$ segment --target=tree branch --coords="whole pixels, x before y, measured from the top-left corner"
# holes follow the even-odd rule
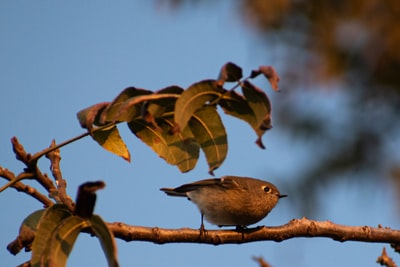
[[[58,148],[59,149],[52,150],[46,154],[46,159],[47,157],[50,161],[51,165],[50,164],[50,169],[54,178],[56,182],[57,189],[57,196],[59,200],[69,208],[69,210],[73,211],[75,206],[75,205],[73,201],[69,196],[66,191],[67,184],[66,180],[62,177],[62,175],[60,167],[61,156],[60,155],[60,149]],[[55,147],[56,147],[56,143],[54,139],[49,148],[51,149]]]
[[[42,174],[38,167],[37,166],[37,159],[33,158],[31,154],[27,153],[22,145],[21,145],[16,137],[12,137],[11,141],[13,148],[14,153],[16,154],[16,158],[25,164],[28,167],[25,169],[25,173],[31,173],[35,176],[34,177],[30,179],[34,179],[37,180],[50,194],[56,189],[53,183],[49,177],[45,174]]]
[[[279,242],[289,239],[299,237],[326,237],[340,242],[349,241],[374,242],[381,243],[400,243],[400,230],[393,230],[390,228],[363,226],[348,226],[336,224],[329,221],[316,221],[303,218],[301,219],[294,219],[285,225],[269,227],[263,226],[246,229],[242,231],[230,230],[207,230],[206,234],[200,235],[199,230],[186,228],[176,229],[164,229],[156,227],[151,227],[131,226],[120,222],[108,223],[109,229],[114,233],[115,237],[119,238],[128,242],[133,241],[146,241],[159,244],[172,243],[200,243],[218,245],[232,243],[238,244],[259,241],[265,241],[269,240]]]
[[[386,250],[387,249],[383,248],[381,256],[378,257],[377,262],[378,263],[381,265],[383,265],[389,267],[397,267],[396,263],[394,262],[392,258],[391,258],[387,255]]]
[[[36,199],[42,203],[43,203],[44,207],[48,207],[54,204],[49,198],[39,192],[34,188],[19,181],[15,182],[9,186],[15,188],[17,191],[26,193]],[[0,177],[2,177],[9,181],[15,181],[17,178],[14,173],[5,168],[0,167]]]

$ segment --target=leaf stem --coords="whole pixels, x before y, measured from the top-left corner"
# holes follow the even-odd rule
[[[228,91],[234,91],[237,87],[241,86],[242,83],[250,79],[251,79],[251,75],[248,76],[243,79],[238,81],[237,84],[236,84]]]

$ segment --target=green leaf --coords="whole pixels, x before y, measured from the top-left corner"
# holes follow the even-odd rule
[[[99,216],[94,215],[87,219],[72,215],[65,205],[60,204],[56,204],[45,210],[39,222],[38,229],[32,247],[31,267],[52,266],[66,266],[67,260],[79,234],[84,229],[90,227],[99,239],[101,245],[106,255],[109,266],[118,267],[117,255],[115,241],[112,234]]]
[[[204,80],[190,86],[188,89],[183,92],[176,102],[175,107],[174,120],[176,124],[173,130],[174,133],[184,130],[188,122],[194,113],[196,111],[201,108],[206,104],[214,101],[222,95],[223,91],[218,82],[214,80]]]
[[[176,101],[180,96],[183,91],[182,87],[174,86],[170,86],[160,90],[154,93],[153,97],[158,96],[160,97],[157,99],[155,98],[151,100],[144,102],[142,106],[142,117],[147,123],[160,130],[155,120],[155,119],[160,117],[167,113],[173,112],[175,105]]]
[[[90,227],[89,221],[78,216],[71,216],[63,219],[57,226],[48,241],[48,248],[47,252],[44,256],[43,254],[42,263],[45,266],[66,266],[67,260],[70,253],[75,243],[77,238],[81,231],[85,228]]]
[[[172,165],[176,165],[180,170],[182,172],[186,172],[192,170],[196,165],[199,155],[199,146],[188,126],[186,127],[183,132],[175,134],[170,134],[171,130],[173,126],[172,117],[164,118],[157,119],[157,123],[160,127],[160,130],[155,129],[149,125],[142,119],[129,122],[128,125],[132,132],[162,158],[168,163]]]
[[[248,82],[247,81],[242,85],[242,89],[245,96],[240,95],[234,91],[229,91],[225,93],[219,103],[219,104],[223,109],[225,113],[245,121],[254,129],[258,137],[256,142],[261,148],[265,148],[260,137],[265,133],[265,131],[271,128],[271,108],[269,100],[265,93]]]
[[[165,97],[148,101],[147,112],[148,112],[155,117],[160,117],[166,112],[170,112],[174,110],[175,105],[176,101],[180,96],[184,90],[181,87],[173,85],[175,86],[169,86],[154,93],[157,95],[164,96],[166,95],[171,97]],[[176,96],[174,97],[171,96]]]
[[[101,112],[111,103],[107,102],[102,102],[104,103],[100,103],[93,105],[78,112],[77,115],[81,127],[89,130],[89,132],[93,129],[93,124],[100,125],[99,119]]]
[[[232,116],[240,119],[243,120],[252,126],[256,124],[255,121],[255,115],[249,104],[243,96],[239,94],[234,91],[227,91],[222,97],[222,98],[219,102],[219,104],[223,109],[225,113]]]
[[[130,162],[130,154],[123,140],[122,139],[116,126],[114,125],[109,128],[95,131],[93,131],[92,135],[91,135],[93,139],[99,143],[104,149],[117,155]]]
[[[271,105],[269,100],[266,94],[262,90],[258,88],[254,85],[247,81],[246,81],[241,85],[243,93],[246,100],[254,114],[254,120],[252,126],[256,132],[258,136],[258,138],[256,142],[261,148],[265,148],[262,142],[261,138],[265,131],[272,128],[271,123]]]
[[[45,209],[41,209],[34,212],[25,218],[20,227],[18,237],[7,246],[7,249],[14,255],[20,252],[21,249],[25,247],[26,252],[31,250],[31,246],[36,234],[39,222],[45,211]]]
[[[130,121],[135,118],[140,116],[141,104],[140,102],[136,102],[132,104],[132,100],[133,100],[139,97],[153,94],[153,92],[149,90],[144,89],[140,89],[133,87],[128,87],[121,92],[102,113],[100,120],[102,123],[113,122]]]
[[[32,254],[31,263],[33,267],[44,266],[48,265],[48,258],[50,247],[50,243],[49,241],[54,233],[55,230],[62,221],[68,217],[72,216],[72,214],[65,205],[60,204],[56,204],[51,207],[47,209],[41,217],[38,225],[38,229],[34,240],[32,246]]]
[[[240,67],[235,64],[231,62],[227,62],[229,63],[224,64],[220,71],[218,80],[225,82],[234,82],[238,81],[243,77],[242,70]]]
[[[227,143],[227,137],[224,126],[217,111],[215,106],[207,106],[196,111],[191,119],[190,118],[189,125],[191,130],[196,139],[200,145],[206,157],[209,167],[209,172],[210,174],[222,164],[226,157],[228,148]]]
[[[119,266],[117,258],[117,248],[115,240],[113,234],[112,234],[107,226],[100,216],[96,215],[94,215],[90,218],[91,228],[99,240],[102,248],[105,254],[106,258],[108,262],[108,266],[115,267]]]

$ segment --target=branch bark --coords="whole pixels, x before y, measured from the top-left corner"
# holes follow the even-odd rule
[[[218,245],[223,244],[239,244],[260,241],[273,241],[280,242],[288,239],[302,237],[323,237],[342,242],[347,241],[353,241],[383,243],[396,244],[400,244],[400,230],[394,230],[390,228],[380,226],[376,227],[364,226],[348,226],[336,224],[329,221],[316,221],[304,218],[300,219],[294,219],[282,226],[274,226],[270,227],[264,226],[246,229],[242,231],[230,230],[207,230],[206,234],[200,235],[200,231],[196,229],[183,228],[179,229],[165,229],[154,227],[131,226],[120,222],[108,223],[109,229],[114,233],[115,237],[127,241],[146,241],[158,244],[173,243],[198,243]]]
[[[36,189],[35,188],[18,181],[18,182],[13,183],[10,187],[15,188],[17,191],[26,193],[39,201],[45,206],[43,207],[48,207],[54,204],[48,197],[42,194]],[[0,177],[2,177],[9,181],[13,181],[17,178],[14,173],[5,168],[4,168],[0,166]]]

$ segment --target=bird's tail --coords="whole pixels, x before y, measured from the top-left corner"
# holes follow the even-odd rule
[[[183,197],[187,197],[186,192],[178,192],[174,190],[176,189],[172,188],[161,188],[160,190],[166,193],[167,195],[172,196]]]

